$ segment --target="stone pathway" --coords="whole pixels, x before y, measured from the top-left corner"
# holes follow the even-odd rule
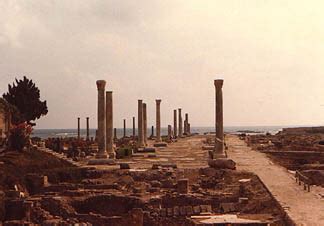
[[[298,225],[305,225],[309,226],[318,225],[324,225],[324,198],[320,195],[324,193],[324,188],[311,186],[311,192],[304,191],[303,186],[299,186],[295,181],[294,176],[285,168],[275,164],[263,153],[253,150],[245,144],[245,142],[241,140],[236,136],[232,135],[226,135],[226,141],[229,148],[227,152],[229,158],[233,159],[237,164],[237,170],[245,170],[257,174],[273,195],[279,202],[293,221]]]
[[[147,157],[148,154],[146,152],[145,157],[133,157],[129,160],[125,160],[125,162],[129,162],[132,168],[151,168],[154,163],[176,163],[178,168],[193,168],[208,167],[208,152],[202,149],[203,144],[202,141],[206,138],[203,136],[194,136],[180,139],[179,138],[177,142],[169,144],[166,148],[156,148],[156,157]],[[149,141],[148,145],[153,146],[154,141]],[[120,163],[124,160],[119,160]]]

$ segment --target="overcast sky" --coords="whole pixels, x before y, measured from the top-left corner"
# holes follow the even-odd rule
[[[324,124],[324,26],[323,1],[299,0],[250,0],[246,1],[222,0],[186,0],[180,1],[170,0],[156,0],[76,1],[28,1],[0,0],[0,93],[7,92],[7,83],[12,83],[15,77],[20,78],[24,75],[34,80],[41,91],[41,98],[47,100],[49,113],[37,122],[37,128],[76,128],[76,117],[81,117],[84,128],[87,115],[91,118],[91,127],[96,127],[97,92],[96,79],[105,79],[107,83],[106,90],[112,90],[114,98],[114,125],[121,128],[123,118],[128,119],[127,123],[131,127],[131,116],[137,116],[137,99],[142,99],[147,103],[148,109],[149,126],[155,122],[155,99],[161,98],[162,127],[172,123],[173,109],[181,107],[184,113],[188,112],[192,126],[214,126],[214,91],[213,79],[224,78],[224,119],[227,126],[246,125],[299,125]]]

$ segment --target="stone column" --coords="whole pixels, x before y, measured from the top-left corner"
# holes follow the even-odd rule
[[[172,126],[170,125],[168,125],[168,139],[171,140],[172,138]]]
[[[134,140],[135,138],[135,117],[131,118],[133,119],[133,129],[132,134]]]
[[[99,80],[95,83],[97,84],[98,94],[98,134],[97,138],[98,142],[98,152],[96,156],[96,158],[107,158],[108,156],[106,150],[106,118],[105,111],[106,113],[105,96],[105,89],[106,81],[102,80]]]
[[[114,128],[114,135],[113,140],[116,141],[117,141],[118,137],[117,139],[117,130],[118,129]]]
[[[107,151],[110,159],[114,159],[115,158],[115,154],[113,146],[113,102],[112,91],[107,91],[106,94],[106,141]]]
[[[183,135],[182,124],[183,126],[182,121],[181,108],[178,109],[179,124],[179,130],[178,137],[182,137]]]
[[[223,134],[223,101],[222,92],[223,80],[219,79],[218,80],[214,80],[215,90],[215,98],[216,102],[215,111],[216,111],[215,118],[216,136],[215,139],[215,150],[216,154],[223,154],[224,135]]]
[[[154,135],[154,126],[151,126],[151,136],[153,139]]]
[[[138,100],[138,145],[139,147],[143,147],[144,145],[144,140],[143,123],[143,102],[142,100]]]
[[[187,136],[189,134],[188,127],[189,121],[188,117],[188,113],[186,113],[185,116],[185,127],[184,131]]]
[[[89,135],[89,117],[86,117],[86,139],[88,142],[90,138]]]
[[[144,143],[146,147],[147,144],[147,110],[146,103],[143,103],[143,127],[144,139]]]
[[[78,135],[77,136],[78,140],[80,140],[80,117],[77,118],[78,124],[78,132],[77,130]]]
[[[190,123],[188,123],[187,127],[188,125],[188,133],[191,134],[191,132]]]
[[[173,137],[176,138],[177,136],[177,125],[178,127],[177,122],[177,110],[175,109],[173,113],[174,113],[174,128]]]
[[[123,136],[125,139],[126,135],[126,119],[123,119]]]
[[[161,101],[162,100],[158,99],[156,101],[156,142],[160,142],[162,141],[161,138],[161,128],[160,113],[160,105]]]

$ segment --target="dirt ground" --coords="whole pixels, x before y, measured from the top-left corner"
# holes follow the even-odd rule
[[[237,170],[245,170],[257,174],[273,195],[281,204],[285,209],[287,213],[297,225],[324,225],[324,201],[323,196],[324,192],[324,188],[315,186],[312,185],[311,192],[304,191],[302,186],[298,186],[294,178],[294,174],[283,167],[275,164],[263,153],[253,150],[246,145],[244,141],[240,140],[237,136],[229,135],[226,138],[226,142],[229,147],[228,152],[228,156],[234,160],[237,164]]]

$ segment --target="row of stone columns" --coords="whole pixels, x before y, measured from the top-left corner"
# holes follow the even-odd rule
[[[89,128],[89,117],[86,117],[86,140],[89,140],[90,139]],[[80,117],[78,117],[77,120],[77,137],[79,141],[81,136],[80,133],[81,135],[80,130]]]

